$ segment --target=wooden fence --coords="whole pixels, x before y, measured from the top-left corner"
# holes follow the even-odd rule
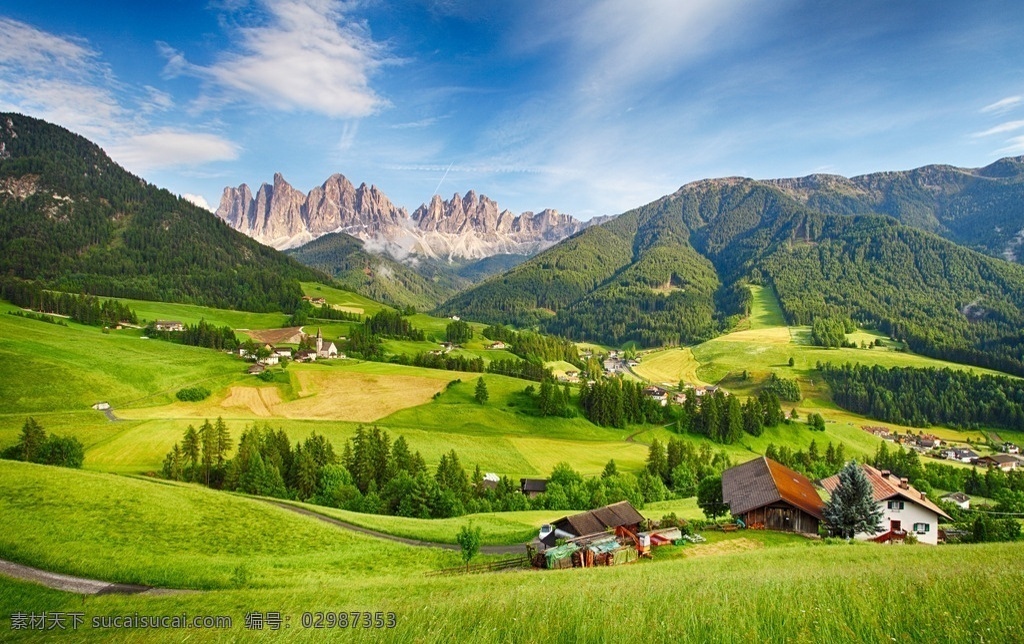
[[[435,576],[490,572],[530,567],[531,561],[527,555],[522,555],[517,557],[498,561],[460,566],[432,571],[427,572],[425,576]]]

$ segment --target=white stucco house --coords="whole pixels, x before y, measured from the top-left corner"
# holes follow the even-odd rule
[[[971,498],[963,492],[954,492],[943,496],[941,500],[953,503],[963,510],[969,510],[970,506]]]
[[[939,519],[953,520],[923,493],[910,486],[906,479],[902,479],[893,475],[887,470],[880,471],[866,464],[861,466],[873,488],[873,496],[883,513],[879,526],[879,532],[873,535],[865,533],[854,535],[858,540],[870,540],[886,543],[903,540],[907,533],[913,533],[920,543],[935,545],[938,543]],[[839,476],[835,475],[821,481],[821,485],[831,494],[839,485]]]

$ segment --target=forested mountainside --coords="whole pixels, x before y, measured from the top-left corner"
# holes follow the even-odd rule
[[[306,265],[332,276],[341,286],[371,298],[399,308],[414,306],[420,309],[430,309],[455,292],[451,278],[446,283],[440,280],[434,281],[406,266],[385,256],[365,251],[363,241],[344,233],[332,233],[322,236],[300,247],[286,251],[289,256]]]
[[[96,145],[64,128],[18,114],[0,114],[0,273],[11,279],[36,280],[46,287],[71,292],[192,303],[254,311],[292,310],[301,299],[300,280],[327,280],[325,276],[233,230],[210,213],[140,179],[117,165]]]
[[[633,340],[645,346],[695,342],[726,328],[729,316],[744,312],[747,297],[744,282],[758,283],[773,287],[790,322],[806,325],[814,316],[841,315],[889,331],[922,353],[1023,373],[1024,267],[981,254],[884,216],[822,214],[766,183],[742,179],[702,180],[601,226],[590,228],[509,271],[453,298],[440,309],[487,321],[538,325],[551,332],[615,344]]]
[[[992,255],[1019,262],[1024,259],[1024,156],[1002,159],[978,170],[944,165],[931,165],[907,171],[875,173],[849,178],[832,175],[814,175],[798,179],[780,179],[766,182],[813,209],[828,214],[858,214],[877,213],[890,215],[905,224],[935,233],[961,244]]]

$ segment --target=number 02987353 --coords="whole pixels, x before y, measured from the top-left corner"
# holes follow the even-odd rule
[[[303,612],[301,620],[302,628],[317,628],[321,629],[340,628],[357,628],[372,629],[395,628],[397,624],[396,614],[392,612],[370,612],[366,611],[338,612],[323,612]]]

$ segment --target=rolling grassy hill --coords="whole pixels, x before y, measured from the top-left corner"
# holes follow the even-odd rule
[[[18,463],[0,463],[0,481],[20,494],[0,499],[6,517],[14,517],[0,539],[0,555],[62,571],[117,580],[159,582],[203,590],[194,594],[79,597],[0,577],[0,620],[17,611],[79,611],[88,615],[155,614],[229,615],[234,628],[211,635],[218,638],[255,638],[243,625],[246,611],[280,611],[292,621],[288,630],[258,633],[260,638],[326,640],[336,632],[301,628],[303,611],[394,611],[398,622],[394,631],[350,630],[344,636],[362,641],[442,642],[453,641],[595,641],[630,638],[643,631],[665,641],[786,640],[851,640],[972,641],[982,633],[992,641],[1013,641],[1024,609],[1013,597],[1024,573],[1001,564],[1019,555],[1019,545],[997,544],[945,548],[826,545],[796,537],[753,531],[739,535],[711,536],[709,543],[661,550],[654,561],[614,568],[426,578],[418,573],[452,561],[456,554],[392,544],[354,534],[257,501],[190,487],[164,485],[97,474],[60,471]],[[147,631],[147,641],[181,641],[181,631]],[[110,638],[110,633],[86,628],[76,637],[88,641]],[[907,619],[907,603],[919,607],[916,619]],[[606,610],[611,595],[616,611]]]

